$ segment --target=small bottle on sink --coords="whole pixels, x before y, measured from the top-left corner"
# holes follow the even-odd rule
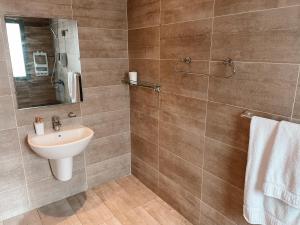
[[[42,117],[35,117],[34,127],[35,129],[36,134],[40,136],[40,135],[44,135],[44,122]]]

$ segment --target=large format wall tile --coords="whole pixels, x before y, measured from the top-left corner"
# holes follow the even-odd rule
[[[207,120],[206,136],[222,142],[239,148],[247,152],[248,146],[249,136],[250,120],[245,118],[241,118],[240,116],[245,110],[241,108],[238,108],[217,103],[210,102],[208,105]]]
[[[165,25],[161,26],[161,33],[160,37],[161,43],[160,55],[161,59],[179,59],[187,57],[190,57],[195,60],[205,60],[209,59],[210,53],[211,29],[211,19],[207,19],[203,20],[176,24],[169,25]]]
[[[227,218],[216,210],[212,208],[206,204],[202,202],[201,203],[201,208],[200,221],[200,225],[235,225],[237,224]]]
[[[132,59],[136,58],[141,59],[159,59],[159,38],[160,32],[159,27],[150,27],[152,28],[147,28],[131,30],[128,31],[128,38],[129,58]]]
[[[132,157],[131,162],[132,162],[131,167],[131,171],[134,176],[135,176],[143,183],[153,191],[157,193],[158,189],[158,171],[154,169],[143,161],[141,160],[133,154],[132,153]]]
[[[73,0],[72,5],[74,10],[73,15],[76,20],[78,20],[78,25],[81,27],[96,27],[100,28],[121,29],[127,29],[126,14],[126,0],[113,0],[115,1],[107,0],[90,0],[86,1],[78,0]]]
[[[127,58],[128,54],[127,53],[127,42],[128,32],[125,30],[120,30],[98,29],[94,29],[83,27],[79,28],[80,52],[81,58]]]
[[[128,27],[129,29],[136,28],[148,27],[152,26],[159,25],[160,21],[160,0],[128,0],[128,11]]]
[[[250,11],[261,10],[275,8],[289,6],[295,5],[299,5],[299,1],[297,0],[216,0],[215,3],[215,16],[225,15],[228,14],[232,14]]]
[[[1,201],[0,208],[0,221],[4,220],[13,216],[21,214],[28,210],[28,198],[25,185],[24,187],[17,188],[3,192],[0,192],[0,197]]]
[[[130,173],[130,159],[131,155],[130,153],[126,153],[126,154],[119,156],[100,162],[87,166],[87,177],[88,185],[90,188],[104,183],[116,178],[129,175]]]
[[[235,15],[215,18],[214,23],[212,50],[212,58],[215,60],[222,60],[227,57],[231,57],[235,60],[243,61],[266,62],[273,62],[300,63],[300,38],[299,40],[300,26],[298,20],[300,9],[300,7],[289,7],[291,8],[286,8]]]
[[[162,60],[160,64],[160,83],[162,87],[162,91],[179,95],[206,100],[207,99],[208,79],[208,61],[194,61],[191,66],[193,68],[185,67],[182,68],[178,66],[176,69],[179,70],[188,70],[192,72],[199,73],[197,74],[186,74],[178,72],[176,74],[175,69],[177,62],[176,60]]]
[[[6,61],[2,60],[0,60],[0,80],[1,78],[0,87],[0,96],[6,95],[10,95],[10,87],[8,74],[6,65]],[[1,52],[1,48],[0,46],[0,50]],[[0,34],[1,36],[1,32]]]
[[[142,81],[157,83],[159,83],[160,67],[160,62],[159,60],[147,59],[130,59],[129,62],[129,70],[138,72],[139,79]]]
[[[178,185],[190,192],[197,197],[200,198],[201,196],[202,172],[202,168],[195,166],[187,161],[184,160],[170,152],[165,150],[161,148],[159,156],[159,172],[173,181]]]
[[[159,177],[159,193],[160,197],[177,210],[195,225],[199,225],[200,200],[189,192],[179,186],[173,181],[165,176],[160,174]]]
[[[192,0],[188,2],[189,3],[179,0],[162,0],[162,22],[163,24],[172,23],[183,21],[188,21],[201,19],[205,18],[212,17],[213,13],[213,9],[214,1],[212,0]]]
[[[128,59],[110,59],[86,58],[81,60],[81,64],[84,84],[84,87],[88,88],[90,87],[105,86],[116,85],[120,85],[126,74],[128,70]]]
[[[130,137],[129,130],[126,132],[122,133],[97,139],[93,141],[92,142],[87,148],[85,152],[86,160],[86,164],[88,165],[106,160],[112,158],[125,154],[130,152]]]
[[[192,133],[187,130],[182,129],[173,125],[165,123],[160,120],[159,137],[159,146],[188,161],[200,167],[202,166],[203,162],[204,141],[204,137],[198,134]]]
[[[204,172],[203,183],[202,201],[213,208],[217,210],[224,215],[236,223],[240,225],[244,225],[248,224],[243,217],[243,191],[240,189],[231,185],[220,179],[210,174],[211,173]]]
[[[102,112],[115,111],[124,109],[129,108],[129,96],[128,87],[124,85],[115,85],[113,86],[105,86],[107,87],[101,86],[97,87],[84,89],[84,102],[80,105],[82,105],[82,112],[83,116],[89,115]]]
[[[157,143],[152,143],[143,138],[142,138],[137,135],[133,133],[132,133],[131,137],[132,153],[134,155],[147,164],[157,170],[158,170],[158,147]]]
[[[212,139],[206,138],[205,145],[204,169],[211,173],[232,184],[242,189],[244,188],[245,177],[245,173],[247,160],[247,153],[241,151],[234,148]]]
[[[16,123],[15,114],[13,106],[13,100],[11,96],[2,96],[4,97],[0,97],[0,130],[8,129],[16,127]]]
[[[212,62],[211,65],[211,75],[218,76],[210,78],[209,100],[248,108],[286,116],[290,116],[292,111],[293,103],[298,74],[298,65],[280,64],[248,63],[236,63],[236,73],[231,79],[222,79],[223,76],[227,76],[223,72],[225,69],[222,63]]]

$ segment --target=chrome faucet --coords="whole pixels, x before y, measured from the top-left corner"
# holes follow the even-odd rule
[[[52,119],[52,125],[54,130],[56,131],[60,131],[62,124],[59,117],[57,116],[53,116]]]

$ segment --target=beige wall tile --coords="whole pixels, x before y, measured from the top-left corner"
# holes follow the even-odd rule
[[[231,221],[223,215],[221,214],[216,210],[212,208],[206,204],[202,202],[201,203],[201,208],[200,221],[200,225],[235,225],[237,224],[232,221]]]
[[[169,204],[177,210],[184,216],[193,224],[195,225],[199,224],[200,201],[200,200],[190,193],[183,189],[174,182],[163,175],[160,174],[159,179],[159,196]]]
[[[124,0],[108,1],[110,0],[94,0],[88,1],[74,0],[72,5],[74,12],[73,10],[74,19],[78,20],[78,25],[81,27],[95,27],[100,28],[121,29],[127,29],[126,6],[126,1]]]
[[[134,71],[138,72],[138,79],[142,81],[145,81],[155,83],[159,83],[160,68],[159,63],[160,65],[160,61],[159,60],[147,59],[129,59],[129,67],[130,71]]]
[[[102,86],[91,88],[84,89],[84,101],[81,105],[82,113],[83,116],[90,115],[102,112],[115,111],[120,110],[124,110],[129,108],[129,94],[128,87],[124,85],[115,85],[113,86]]]
[[[17,130],[15,129],[8,129],[10,130],[6,130],[0,131],[0,162],[8,161],[12,161],[19,158],[21,153],[18,140],[16,137],[18,136]]]
[[[300,7],[291,7],[289,8],[283,8],[274,10],[262,11],[231,16],[221,17],[215,18],[214,23],[212,50],[212,58],[215,60],[222,60],[227,57],[230,57],[238,61],[243,61],[289,63],[300,63],[300,52],[298,43],[300,39],[298,34],[300,29],[297,18],[300,10]]]
[[[193,0],[188,2],[188,5],[186,2],[179,0],[162,0],[162,23],[164,24],[169,23],[173,23],[182,21],[186,21],[197,20],[205,18],[212,17],[213,13],[213,9],[214,1],[212,0]]]
[[[211,19],[207,19],[203,20],[176,24],[169,25],[165,25],[161,26],[161,33],[160,37],[161,43],[161,48],[160,55],[161,59],[179,59],[187,57],[190,57],[195,60],[205,60],[209,59],[210,53],[211,27]]]
[[[84,83],[85,88],[101,86],[120,85],[122,80],[127,75],[128,67],[128,59],[103,59],[87,58],[85,59],[81,59],[82,75]]]
[[[295,102],[293,111],[293,115],[292,115],[294,119],[300,119],[300,86],[299,88],[300,84],[298,83],[297,89]]]
[[[289,6],[295,5],[299,5],[299,1],[297,0],[246,0],[216,0],[215,3],[215,15],[217,16],[222,15],[239,13],[243,12],[259,10],[275,8]]]
[[[182,63],[175,68],[178,62],[175,60],[162,60],[160,64],[160,83],[162,87],[161,89],[163,93],[164,92],[171,93],[188,97],[196,98],[205,100],[207,99],[208,81],[208,76],[202,75],[203,74],[208,74],[208,61],[194,61],[191,66],[182,66]],[[176,73],[174,69],[181,70],[186,71],[186,70],[194,72],[199,74],[192,74]]]
[[[131,155],[130,153],[126,153],[126,154],[113,158],[97,163],[87,166],[87,179],[89,187],[90,188],[102,184],[111,180],[126,176],[130,174],[130,161]]]
[[[173,113],[178,114],[185,117],[192,118],[199,121],[203,121],[205,120],[206,108],[206,102],[197,99],[185,97],[184,96],[161,93],[160,102],[160,110],[165,111]]]
[[[136,58],[141,59],[159,59],[159,38],[160,32],[159,27],[150,27],[152,28],[147,28],[131,30],[128,31],[128,46],[129,58],[132,59]]]
[[[0,221],[3,220],[16,216],[23,213],[28,210],[29,206],[26,189],[25,186],[14,189],[5,191],[6,192],[0,192],[0,197],[1,201],[0,208]]]
[[[170,152],[160,148],[159,159],[159,172],[170,179],[177,184],[197,197],[201,199],[202,170],[200,167],[195,166],[187,161],[186,161]]]
[[[155,118],[151,116],[147,115],[147,113],[132,110],[130,115],[131,119],[131,132],[138,135],[143,138],[150,142],[150,143],[157,144],[158,138],[158,120]]]
[[[132,157],[131,162],[132,162],[131,166],[131,170],[132,174],[136,177],[144,184],[149,188],[156,193],[157,193],[158,189],[158,171],[154,169],[143,161],[134,155],[132,153]]]
[[[96,139],[114,135],[119,134],[130,131],[130,126],[129,121],[130,123],[129,111],[127,110],[123,110],[119,111],[115,111],[99,113],[83,117],[83,124],[88,127],[89,127],[94,130],[95,133],[93,138],[94,140]]]
[[[80,192],[87,190],[86,180],[86,176],[85,169],[81,169],[83,170],[74,171],[73,176],[71,180],[66,182],[62,182],[57,180],[53,177],[48,178],[36,182],[30,183],[28,185],[29,196],[31,204],[30,208],[37,208],[45,205],[73,195]]]
[[[248,224],[243,217],[243,192],[241,189],[237,188],[214,176],[204,171],[203,184],[202,201],[208,205],[215,209],[236,223],[240,225],[244,225]]]
[[[165,123],[162,121],[160,122],[159,137],[159,144],[160,148],[163,148],[184,159],[192,163],[197,166],[201,167],[203,163],[204,140],[204,136],[199,135],[180,128],[173,125]]]
[[[158,119],[159,96],[159,94],[151,89],[138,87],[131,87],[130,92],[130,106],[131,110],[138,111],[146,113],[150,116]]]
[[[21,156],[20,154],[19,156],[14,159],[10,161],[6,160],[7,161],[0,161],[1,165],[0,176],[0,192],[3,192],[7,190],[11,190],[17,188],[23,187],[25,184],[24,170],[22,165]]]
[[[138,136],[138,133],[137,135],[133,133],[132,132],[131,138],[132,154],[139,158],[139,159],[143,161],[150,166],[157,170],[158,170],[158,147],[157,143],[152,143],[145,139]]]
[[[130,132],[128,131],[123,133],[122,133],[97,139],[93,141],[90,144],[85,151],[86,162],[88,166],[89,165],[99,162],[125,154],[130,152],[131,148],[130,141]]]
[[[206,137],[205,146],[204,169],[218,177],[242,189],[244,188],[245,177],[247,160],[247,153],[244,152],[229,146],[222,143]]]
[[[56,115],[60,117],[61,120],[65,120],[69,118],[68,115],[69,112],[73,112],[79,117],[81,116],[80,105],[81,104],[68,104],[66,105],[57,105],[45,107],[41,107],[35,108],[16,110],[16,114],[17,122],[19,127],[28,125],[32,125],[33,122],[36,116],[37,116],[43,117],[46,123],[50,123],[52,119],[52,117]]]
[[[117,30],[101,29],[93,28],[95,29],[84,27],[79,28],[79,32],[80,52],[81,58],[128,58],[127,49],[127,40],[128,32],[125,30]]]
[[[241,118],[240,116],[246,109],[231,107],[233,106],[229,106],[222,104],[209,102],[208,104],[207,123],[206,136],[222,142],[241,149],[247,151],[248,147],[250,124],[250,119]]]
[[[26,224],[35,225],[42,225],[42,223],[38,214],[37,210],[34,210],[26,213],[12,218],[4,221],[3,224],[0,223],[2,225],[28,225]]]
[[[290,116],[291,114],[298,74],[298,65],[280,64],[248,63],[236,63],[236,73],[231,79],[222,79],[221,76],[228,76],[223,73],[225,69],[222,63],[212,62],[211,65],[211,74],[219,77],[214,77],[210,78],[209,100],[217,102],[220,102],[243,107],[286,116]]]
[[[13,100],[11,96],[3,96],[1,97],[0,98],[0,103],[1,107],[0,108],[0,130],[9,129],[16,127],[15,113],[14,111],[13,104]]]
[[[159,25],[160,21],[160,1],[158,0],[129,0],[127,1],[128,7],[128,25],[129,29],[136,28],[147,27],[152,26]]]
[[[6,61],[2,60],[0,60],[0,80],[1,78],[0,87],[0,96],[6,95],[10,95],[11,94],[10,90],[10,86],[9,81],[7,69],[6,65]],[[1,48],[0,46],[0,50],[1,52]]]

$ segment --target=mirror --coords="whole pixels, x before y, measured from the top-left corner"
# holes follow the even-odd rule
[[[16,97],[19,109],[26,108],[59,104],[68,104],[83,101],[81,79],[81,69],[77,22],[73,20],[59,19],[16,17],[5,16],[5,20],[12,70],[16,93]]]

